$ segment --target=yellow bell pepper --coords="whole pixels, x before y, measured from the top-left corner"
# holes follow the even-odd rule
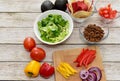
[[[76,73],[78,72],[73,68],[72,67],[71,65],[65,62],[62,62],[58,65],[57,70],[62,76],[63,74],[63,77],[68,78],[70,76],[75,74]]]
[[[63,63],[69,70],[70,71],[74,74],[75,73],[77,73],[77,71],[70,66],[71,65],[67,63]]]
[[[40,67],[40,63],[34,60],[32,60],[32,61],[28,63],[24,70],[25,74],[30,77],[34,77],[38,76]]]

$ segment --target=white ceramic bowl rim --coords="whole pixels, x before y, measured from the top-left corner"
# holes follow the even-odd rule
[[[73,21],[71,17],[66,13],[62,11],[58,10],[49,10],[45,12],[40,14],[36,19],[34,23],[34,32],[38,39],[42,42],[49,45],[54,45],[59,44],[66,40],[72,33],[73,29]],[[39,21],[43,19],[44,18],[45,18],[50,14],[58,14],[62,16],[65,20],[68,20],[69,24],[69,32],[67,36],[66,34],[66,37],[62,40],[58,42],[53,43],[42,40],[40,36],[40,33],[38,29],[38,23],[37,25],[38,21]]]

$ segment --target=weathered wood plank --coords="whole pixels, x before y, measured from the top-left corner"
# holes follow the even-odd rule
[[[22,62],[25,61],[30,61],[31,59],[29,54],[31,54],[25,50],[23,46],[24,45],[0,45],[0,61],[22,61]],[[100,49],[103,59],[103,61],[107,62],[105,61],[116,62],[120,62],[120,51],[119,51],[120,49],[120,45],[99,45]],[[86,45],[59,45],[53,46],[41,45],[37,45],[38,47],[42,47],[46,52],[46,59],[45,57],[44,61],[52,61],[52,54],[55,50],[70,49],[75,48],[79,48],[86,47]]]
[[[28,62],[0,62],[0,80],[33,80],[37,81],[35,80],[44,81],[45,79],[46,81],[46,79],[43,78],[39,76],[35,78],[29,78],[26,76],[25,75],[23,69],[24,71],[24,68]],[[120,80],[120,76],[119,78],[120,72],[120,63],[104,63],[105,70],[107,79],[107,81],[111,80],[115,81],[116,80]],[[54,76],[52,76],[52,77],[48,79],[47,80],[47,81],[54,81]]]
[[[24,27],[22,28],[27,27],[33,27],[34,22],[35,20],[38,16],[39,15],[42,13],[0,13],[0,28],[3,27],[1,28],[10,27]],[[113,21],[110,25],[109,23],[110,27],[120,27],[119,20],[120,22],[120,18],[115,20],[114,19],[114,23]],[[97,13],[95,13],[92,17],[92,21],[96,22],[101,20]],[[74,27],[80,27],[80,24],[75,22],[74,23]]]
[[[35,80],[44,81],[45,79],[41,77],[40,76],[35,78],[31,78],[27,77],[24,73],[24,68],[28,62],[0,62],[0,72],[1,70],[0,75],[0,80]],[[54,80],[54,77],[51,77],[51,78],[47,80],[50,81]]]
[[[28,0],[30,1],[26,0],[10,0],[12,1],[6,0],[0,0],[0,12],[40,12],[40,7],[41,3],[45,0]]]
[[[0,12],[42,12],[40,11],[40,7],[41,3],[45,0],[28,0],[30,1],[26,0],[9,0],[11,1],[7,0],[0,0]],[[102,6],[100,5],[106,6],[104,5],[107,1],[107,5],[108,4],[110,0],[99,0],[99,4],[98,2],[97,6]],[[119,6],[120,8],[120,5],[117,3],[120,3],[120,0],[115,1],[113,0],[112,3],[113,4],[115,5],[115,9],[116,7],[120,12]],[[53,2],[56,0],[51,0]]]
[[[19,44],[23,43],[24,38],[28,36],[32,36],[37,42],[37,43],[41,44],[41,43],[36,37],[33,32],[33,28],[0,28],[0,39],[1,37],[0,43],[15,43]],[[120,38],[118,36],[120,33],[120,28],[110,28],[110,32],[108,37],[104,40],[99,43],[100,44],[120,44]],[[69,39],[62,43],[65,44],[86,44],[83,40],[79,32],[79,28],[74,28],[74,30],[72,34]]]
[[[40,13],[0,13],[0,27],[33,27],[34,22],[36,18]]]

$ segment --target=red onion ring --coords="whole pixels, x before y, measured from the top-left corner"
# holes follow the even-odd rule
[[[97,77],[95,73],[89,73],[89,75],[87,79],[87,81],[97,81]]]
[[[96,73],[97,77],[97,80],[95,81],[100,81],[102,76],[101,70],[97,67],[91,67],[88,71],[91,73]]]
[[[82,80],[83,78],[83,81],[88,78],[89,73],[90,72],[86,70],[82,70],[81,72],[80,70],[80,76]]]

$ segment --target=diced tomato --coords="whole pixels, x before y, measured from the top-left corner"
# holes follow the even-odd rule
[[[108,6],[110,9],[111,5],[112,4],[108,4],[107,8]]]
[[[116,14],[110,14],[110,18],[112,19],[116,17]]]
[[[109,14],[109,11],[106,9],[105,8],[102,12],[104,13],[102,14]]]
[[[111,19],[116,17],[117,12],[118,11],[114,10],[110,12],[110,17]]]
[[[99,13],[102,17],[103,16],[103,12],[101,11],[99,11]]]
[[[103,16],[103,12],[104,8],[100,8],[99,11],[99,15]]]
[[[108,14],[104,14],[105,19],[106,18],[110,18],[110,15]]]
[[[107,5],[109,6],[105,7],[108,11],[112,11],[111,4],[109,4]]]
[[[99,15],[105,18],[107,18],[112,19],[116,17],[117,11],[118,10],[112,10],[111,5],[112,4],[108,4],[107,7],[102,8],[101,7],[99,11]]]
[[[115,10],[111,11],[110,14],[112,14],[116,15],[117,13],[117,11]]]

